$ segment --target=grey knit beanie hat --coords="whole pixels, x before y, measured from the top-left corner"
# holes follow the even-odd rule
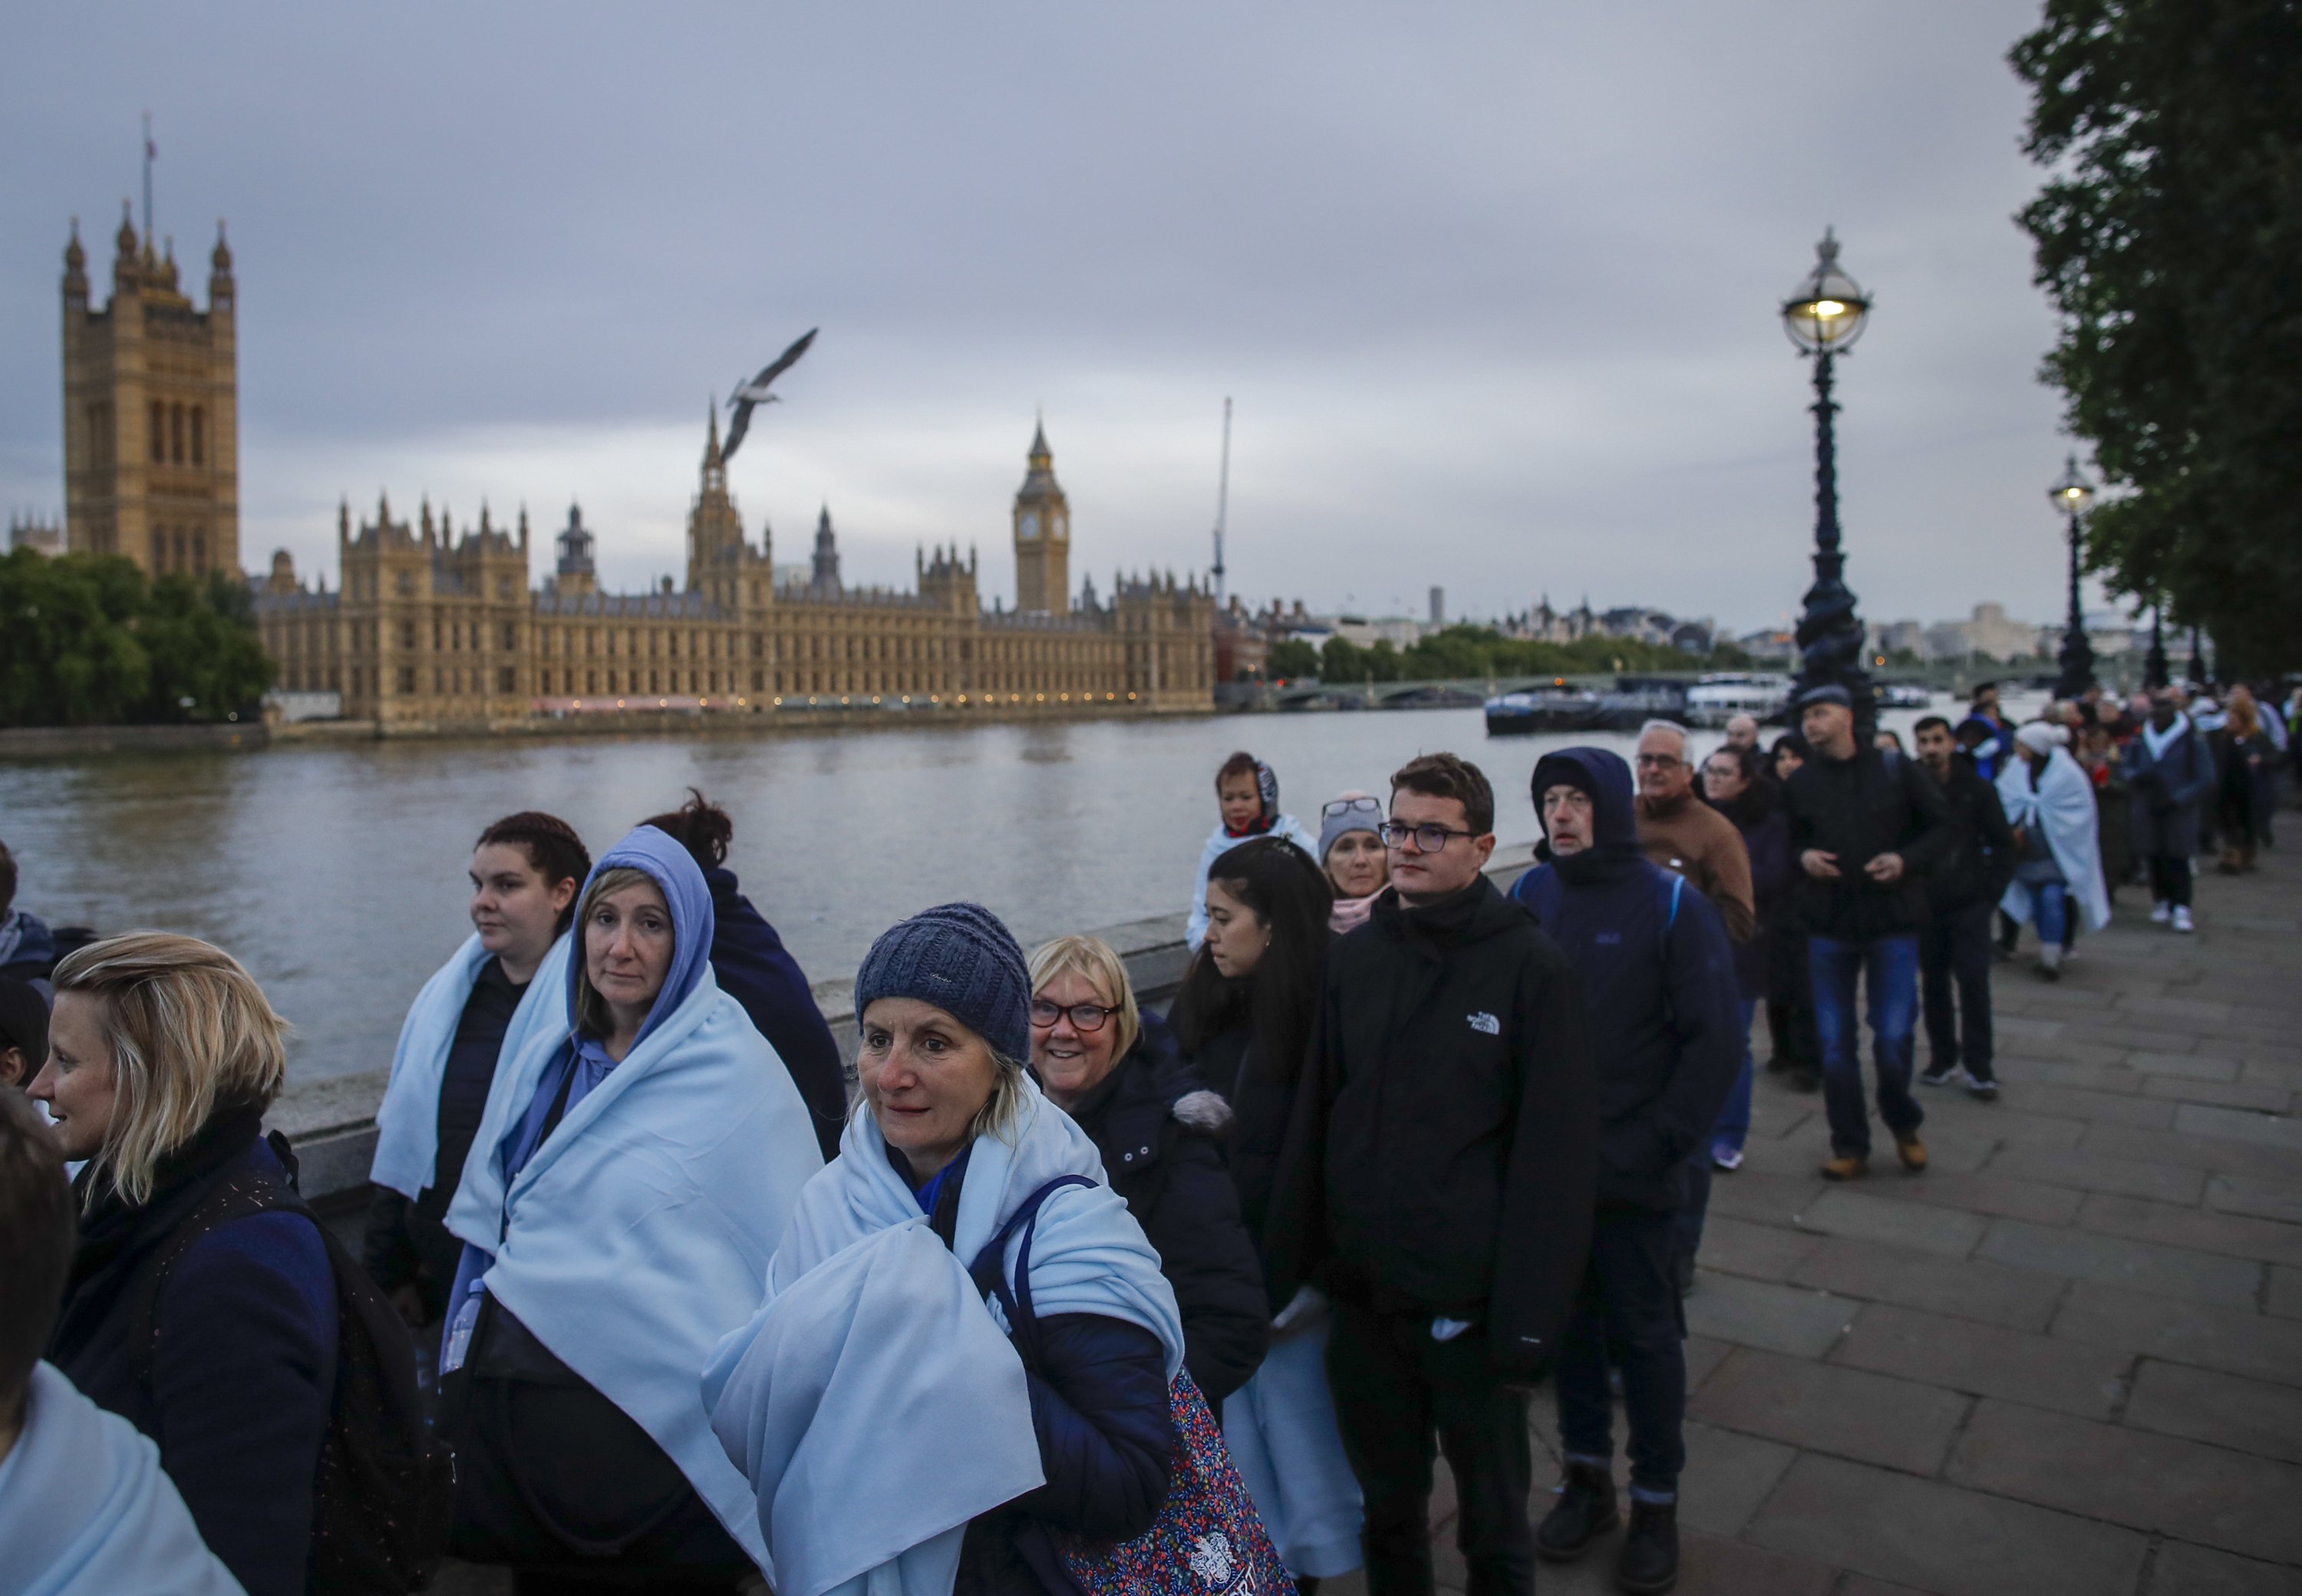
[[[997,917],[980,905],[962,902],[930,908],[891,928],[876,940],[859,970],[852,996],[859,1020],[870,1003],[883,997],[911,997],[940,1008],[981,1036],[996,1051],[1019,1063],[1029,1058],[1030,977],[1022,949]]]

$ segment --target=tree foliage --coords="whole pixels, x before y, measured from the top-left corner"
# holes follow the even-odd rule
[[[2064,392],[2067,425],[2093,444],[2098,466],[2114,490],[2088,518],[2088,560],[2117,590],[2144,601],[2164,596],[2181,622],[2205,625],[2226,659],[2247,671],[2302,667],[2302,633],[2289,618],[2302,604],[2302,4],[2296,0],[2046,0],[2042,25],[2015,46],[2011,63],[2034,95],[2024,148],[2050,177],[2018,220],[2035,239],[2036,277],[2063,317],[2060,336],[2041,375]]]
[[[273,668],[262,651],[245,588],[221,575],[201,582],[169,575],[149,584],[131,560],[71,554],[51,559],[24,549],[0,557],[0,725],[24,726],[218,721],[257,700],[273,680]]]
[[[1310,643],[1290,640],[1273,645],[1266,671],[1274,680],[1315,675],[1324,683],[1378,683],[1598,674],[1617,671],[1683,671],[1717,663],[1668,646],[1621,637],[1590,636],[1567,644],[1506,638],[1491,627],[1456,624],[1399,651],[1382,638],[1364,649],[1340,635],[1329,637],[1315,652]],[[1748,663],[1737,651],[1737,663]]]

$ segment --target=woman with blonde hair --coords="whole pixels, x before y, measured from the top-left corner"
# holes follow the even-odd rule
[[[293,1194],[292,1170],[261,1133],[261,1119],[285,1079],[284,1025],[245,969],[225,953],[189,937],[140,931],[83,946],[56,965],[48,1055],[29,1093],[46,1106],[66,1160],[86,1161],[75,1182],[81,1231],[48,1357],[86,1395],[151,1436],[204,1541],[252,1596],[287,1596],[305,1590],[312,1555],[318,1473],[334,1394],[339,1322],[336,1277],[316,1223]],[[253,1194],[265,1207],[211,1223],[223,1203],[244,1210]]]
[[[1124,966],[1110,945],[1091,936],[1066,936],[1043,945],[1031,954],[1031,1072],[1045,1092],[1095,1142],[1110,1180],[1160,1256],[1162,1272],[1174,1289],[1185,1332],[1185,1364],[1210,1406],[1215,1410],[1260,1365],[1269,1342],[1269,1313],[1260,1257],[1245,1227],[1221,1139],[1232,1117],[1229,1106],[1181,1061],[1172,1035],[1160,1018],[1139,1011]]]

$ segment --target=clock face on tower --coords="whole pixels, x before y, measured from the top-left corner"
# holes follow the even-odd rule
[[[1050,536],[1058,539],[1063,538],[1067,533],[1067,518],[1062,512],[1056,512],[1050,520]]]
[[[1038,534],[1039,525],[1038,517],[1036,511],[1027,511],[1021,517],[1018,524],[1018,536],[1025,540],[1036,539]]]

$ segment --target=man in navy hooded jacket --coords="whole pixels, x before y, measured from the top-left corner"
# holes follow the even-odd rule
[[[1684,1460],[1684,1320],[1675,1269],[1674,1214],[1684,1197],[1680,1168],[1705,1142],[1740,1069],[1742,1032],[1732,953],[1721,917],[1705,895],[1643,857],[1634,819],[1632,772],[1617,754],[1587,746],[1545,756],[1535,767],[1531,790],[1544,832],[1543,861],[1520,879],[1512,895],[1535,914],[1580,976],[1600,1107],[1599,1198],[1589,1264],[1558,1356],[1557,1397],[1567,1471],[1558,1502],[1537,1532],[1537,1551],[1550,1561],[1573,1560],[1616,1523],[1608,1370],[1610,1353],[1622,1372],[1631,1466],[1632,1519],[1617,1572],[1623,1590],[1667,1591],[1676,1575],[1676,1490]]]

